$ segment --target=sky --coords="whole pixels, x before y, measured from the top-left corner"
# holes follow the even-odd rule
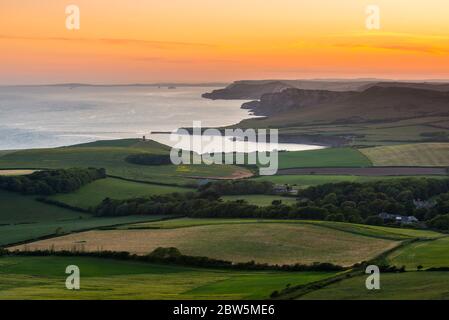
[[[69,0],[0,0],[0,84],[35,84],[75,82],[92,83],[212,82],[225,82],[242,79],[374,78],[405,79],[449,79],[449,0],[228,0],[224,1],[212,0]],[[80,30],[66,29],[67,5],[76,5],[80,11]],[[380,29],[367,29],[367,5],[377,5],[380,15]]]

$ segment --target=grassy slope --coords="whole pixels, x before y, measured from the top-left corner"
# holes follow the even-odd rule
[[[348,148],[329,148],[325,149],[308,151],[290,152],[283,152],[279,153],[279,169],[307,167],[368,167],[372,166],[370,160],[356,149]]]
[[[310,224],[286,223],[246,223],[240,224],[207,225],[172,229],[93,231],[40,241],[28,245],[28,249],[48,249],[53,247],[57,250],[66,249],[71,249],[78,243],[82,242],[85,250],[94,251],[99,249],[117,251],[128,251],[139,254],[146,254],[158,247],[177,247],[183,253],[188,255],[203,256],[239,262],[255,261],[263,263],[278,264],[290,264],[299,263],[310,264],[314,262],[329,262],[342,265],[349,265],[372,258],[384,251],[397,245],[398,241],[369,237]]]
[[[85,218],[89,215],[45,204],[37,201],[31,196],[25,196],[18,194],[0,190],[0,224],[8,224],[13,223],[18,224],[22,223],[45,222],[53,222],[74,219],[81,217]]]
[[[55,234],[56,231],[61,232],[67,232],[88,229],[98,227],[155,220],[162,217],[142,216],[135,216],[112,218],[96,218],[86,214],[61,208],[36,201],[33,197],[21,195],[0,190],[0,246]]]
[[[446,237],[432,241],[416,242],[411,244],[392,253],[388,258],[391,264],[399,266],[406,266],[407,270],[416,270],[418,265],[422,265],[425,269],[433,267],[449,267],[449,237]]]
[[[7,257],[0,259],[0,281],[2,288],[0,292],[0,299],[261,299],[268,298],[271,292],[284,287],[288,284],[297,285],[315,281],[331,276],[331,273],[310,272],[306,273],[260,272],[229,271],[187,268],[183,267],[147,264],[135,262],[76,257]],[[69,265],[77,265],[81,272],[81,291],[70,291],[65,289],[65,268]]]
[[[424,143],[422,144],[411,144],[392,146],[387,146],[363,149],[359,150],[368,157],[372,161],[375,166],[449,166],[449,143]]]
[[[449,272],[408,272],[397,274],[387,273],[381,275],[381,290],[366,290],[365,284],[366,276],[362,276],[356,277],[342,281],[312,292],[301,297],[300,299],[323,299],[327,300],[370,299],[387,299],[408,300],[449,299]]]
[[[170,153],[168,147],[152,141],[143,142],[137,139],[126,139],[124,140],[100,141],[89,144],[79,145],[68,147],[49,149],[33,149],[14,152],[0,157],[0,168],[57,168],[80,167],[102,167],[106,169],[108,174],[137,180],[150,181],[175,184],[181,184],[192,183],[192,179],[187,178],[190,176],[209,177],[209,176],[220,177],[230,176],[237,170],[244,170],[242,168],[230,165],[189,165],[177,166],[173,165],[153,166],[145,166],[132,164],[125,161],[126,156],[130,154],[141,153],[166,154]]]
[[[260,206],[267,206],[272,204],[272,201],[277,200],[281,200],[283,204],[292,204],[296,202],[296,198],[271,195],[233,195],[229,196],[223,196],[222,199],[226,201],[233,201],[242,199],[247,201],[248,203],[253,204]]]
[[[120,180],[122,179],[108,178],[93,182],[72,193],[66,194],[57,194],[48,198],[55,200],[77,207],[87,209],[96,206],[103,200],[108,197],[114,199],[125,199],[154,194],[160,194],[176,192],[185,192],[195,190],[186,188],[167,186],[154,185],[142,183]]]

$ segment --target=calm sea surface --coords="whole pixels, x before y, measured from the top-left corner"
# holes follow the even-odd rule
[[[180,87],[175,89],[161,88],[149,86],[118,86],[112,87],[90,86],[24,86],[22,87],[0,87],[0,150],[15,149],[53,147],[69,145],[104,139],[137,138],[155,131],[172,131],[180,127],[192,127],[193,121],[201,121],[203,127],[215,127],[234,124],[243,119],[251,117],[246,110],[239,109],[243,101],[233,100],[229,101],[221,100],[214,101],[201,98],[201,94],[216,89],[209,87]],[[304,150],[318,148],[314,146],[283,144],[278,149],[289,150]],[[154,135],[149,137],[170,145],[169,139],[163,135]]]

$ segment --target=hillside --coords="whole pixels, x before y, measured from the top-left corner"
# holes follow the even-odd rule
[[[374,86],[391,87],[397,87],[443,91],[449,91],[449,84],[445,83],[440,83],[422,82],[418,83],[408,82],[398,82],[382,81],[374,79],[360,80],[284,80],[248,80],[236,81],[222,89],[218,89],[208,93],[203,94],[203,98],[216,99],[249,99],[253,100],[261,98],[263,94],[280,92],[285,89],[292,88],[307,90],[322,90],[342,92],[347,91],[363,91]]]
[[[338,92],[318,90],[287,89],[281,92],[264,94],[258,102],[253,102],[249,105],[245,103],[244,108],[250,106],[251,111],[256,115],[269,117],[271,122],[291,123],[308,121],[319,122],[350,123],[360,123],[372,121],[387,121],[427,116],[449,116],[449,92],[409,88],[374,86],[362,92]]]

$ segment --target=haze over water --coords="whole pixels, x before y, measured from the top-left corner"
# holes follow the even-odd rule
[[[161,88],[149,86],[20,86],[18,87],[0,87],[0,150],[34,148],[56,147],[107,139],[137,138],[155,131],[172,131],[181,127],[191,127],[194,121],[201,121],[203,126],[216,127],[234,124],[250,116],[247,110],[239,109],[243,101],[210,100],[201,98],[201,94],[214,89],[210,87],[179,87],[175,89]],[[312,146],[291,145],[283,144],[282,149],[303,150]],[[168,142],[166,138],[156,134],[153,139]]]

